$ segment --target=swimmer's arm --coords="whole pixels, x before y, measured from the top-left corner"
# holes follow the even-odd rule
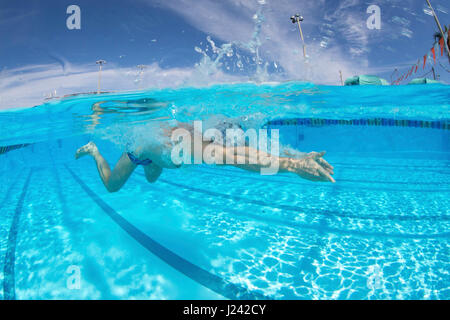
[[[325,154],[325,152],[312,152],[308,154],[302,159],[298,159],[286,157],[277,157],[261,151],[248,147],[238,147],[236,148],[224,148],[224,164],[227,164],[226,158],[228,153],[228,159],[232,159],[231,165],[248,171],[258,172],[263,168],[269,168],[274,162],[278,162],[278,168],[277,172],[282,173],[294,173],[305,179],[313,181],[317,181],[336,182],[332,177],[334,168],[327,161],[322,158]],[[262,159],[270,160],[268,164],[262,163]]]

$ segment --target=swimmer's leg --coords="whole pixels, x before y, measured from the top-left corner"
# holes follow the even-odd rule
[[[152,163],[144,167],[145,176],[148,182],[152,183],[156,181],[161,174],[162,172],[162,168],[154,163]]]
[[[89,142],[88,144],[78,149],[75,155],[76,160],[77,159],[86,155],[91,155],[96,162],[97,168],[101,179],[106,188],[110,192],[115,192],[121,189],[132,173],[137,166],[131,162],[126,153],[123,153],[121,157],[117,163],[112,172],[107,162],[100,153],[97,147],[94,142]]]

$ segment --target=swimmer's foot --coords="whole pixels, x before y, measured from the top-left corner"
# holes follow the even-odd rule
[[[78,149],[75,155],[75,159],[78,159],[86,155],[90,155],[94,156],[98,151],[97,147],[94,142],[93,143],[92,141]]]

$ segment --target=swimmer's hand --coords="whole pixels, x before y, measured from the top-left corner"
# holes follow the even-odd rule
[[[326,152],[322,151],[323,152],[311,152],[307,154],[304,158],[300,159],[287,158],[286,171],[295,173],[301,177],[305,179],[313,181],[332,182],[334,183],[336,181],[330,176],[334,174],[334,167],[332,166],[325,160],[323,158]]]

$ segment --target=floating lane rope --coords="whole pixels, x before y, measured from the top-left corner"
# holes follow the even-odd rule
[[[8,152],[14,150],[26,147],[26,146],[31,145],[27,143],[27,144],[10,145],[8,146],[0,146],[0,154],[3,154]]]
[[[66,168],[75,180],[91,198],[112,220],[140,244],[149,251],[175,269],[198,283],[219,294],[227,298],[232,299],[254,300],[259,299],[271,299],[261,294],[249,291],[249,290],[238,286],[219,277],[209,272],[190,262],[163,246],[159,243],[151,238],[133,225],[119,214],[103,200],[93,191],[66,165]]]
[[[384,118],[362,119],[356,119],[346,120],[314,118],[295,118],[293,119],[279,119],[268,122],[267,125],[272,126],[286,126],[295,125],[313,127],[336,125],[366,126],[387,126],[402,127],[425,128],[433,129],[450,130],[450,120],[434,121],[412,120],[401,120]]]
[[[7,249],[5,257],[4,270],[3,290],[4,292],[4,300],[16,300],[15,289],[15,255],[17,240],[17,234],[24,201],[29,184],[32,175],[32,171],[30,170],[19,199],[16,208],[11,226],[9,232],[7,244]]]

